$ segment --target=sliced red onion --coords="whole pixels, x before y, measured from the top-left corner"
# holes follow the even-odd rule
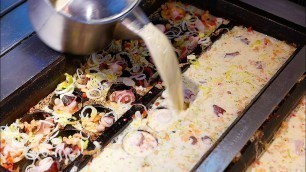
[[[194,136],[190,136],[189,140],[190,139],[192,141],[191,144],[194,145],[198,142],[196,137]]]
[[[217,105],[213,105],[214,112],[219,118],[221,113],[222,116],[224,112],[225,112],[227,111]]]
[[[249,42],[248,38],[240,38],[240,39],[244,44],[249,45],[250,41]]]
[[[39,161],[39,163],[37,167],[36,168],[37,171],[48,171],[51,167],[54,162],[55,161],[51,158],[53,157],[48,157],[46,158],[45,158]],[[32,171],[31,169],[30,171]]]
[[[190,90],[186,88],[184,90],[184,101],[185,103],[189,103],[195,100],[195,94]]]
[[[203,136],[205,137],[201,137],[202,142],[206,145],[212,145],[212,139],[208,136]]]
[[[256,61],[255,64],[257,69],[263,69],[263,66],[262,61]]]
[[[204,84],[208,83],[206,82],[208,81],[199,81],[199,83]]]
[[[236,52],[228,53],[225,54],[224,58],[234,57],[238,55],[240,55],[240,54],[237,50]]]

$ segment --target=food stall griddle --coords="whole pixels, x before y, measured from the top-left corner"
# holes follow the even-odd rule
[[[293,43],[297,45],[297,49],[290,59],[285,63],[269,82],[253,100],[243,113],[227,130],[201,159],[193,169],[193,171],[220,171],[234,169],[235,165],[232,161],[234,158],[247,143],[278,105],[283,109],[283,114],[287,114],[292,109],[295,104],[281,103],[285,98],[289,91],[293,92],[296,88],[300,93],[305,90],[294,86],[301,78],[305,71],[306,32],[304,27],[285,20],[252,7],[239,1],[219,0],[210,0],[204,1],[197,0],[195,1],[182,1],[196,6],[200,8],[209,10],[213,15],[231,20],[231,26],[235,25],[252,26],[253,29],[289,43]],[[41,99],[48,95],[55,88],[57,84],[63,80],[63,72],[73,73],[83,57],[68,57],[71,55],[62,55],[50,49],[44,45],[30,29],[22,33],[20,37],[12,42],[8,41],[9,46],[1,47],[1,101],[0,106],[1,110],[0,117],[1,125],[12,123],[16,118],[20,118],[25,113]],[[134,106],[127,112],[108,130],[99,137],[97,140],[105,146],[121,131],[132,121],[131,117],[138,108]],[[148,107],[164,90],[154,87],[149,93],[139,100]],[[154,1],[143,1],[140,5],[147,14],[154,12],[165,1],[159,0]],[[89,156],[83,156],[76,159],[72,164],[83,166],[93,157]],[[19,8],[26,6],[26,2],[11,11],[1,14],[1,24],[5,17],[11,15]],[[292,94],[289,99],[296,102],[303,94]],[[187,66],[182,70],[187,70]],[[233,163],[228,167],[231,162]]]

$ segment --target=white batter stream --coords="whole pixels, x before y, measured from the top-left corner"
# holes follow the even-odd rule
[[[166,36],[157,28],[151,23],[149,23],[138,33],[142,38],[145,42],[149,50],[159,74],[161,77],[165,86],[174,110],[179,111],[183,111],[183,93],[182,78],[181,73],[176,55],[172,46],[170,42]]]

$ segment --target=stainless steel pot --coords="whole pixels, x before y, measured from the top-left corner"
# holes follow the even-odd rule
[[[150,22],[138,6],[140,0],[29,0],[29,11],[30,19],[38,35],[42,41],[52,48],[58,51],[72,54],[83,55],[92,53],[101,50],[109,45],[113,39],[115,27],[117,28],[119,36],[132,34],[131,32],[127,32],[126,28],[135,31],[141,28],[146,24]]]

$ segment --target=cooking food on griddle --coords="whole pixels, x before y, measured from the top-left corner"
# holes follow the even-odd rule
[[[77,115],[76,119],[80,119],[75,123],[73,125],[76,129],[88,134],[89,135],[94,138],[95,137],[99,134],[100,134],[108,128],[113,125],[116,120],[117,120],[117,116],[114,112],[109,109],[104,107],[101,105],[86,105],[88,106],[84,106],[82,110],[74,115]]]
[[[116,142],[108,145],[99,156],[96,157],[91,164],[84,168],[83,171],[94,171],[99,169],[103,171],[118,171],[122,170],[133,171],[190,171],[199,160],[241,113],[291,55],[294,51],[295,47],[258,32],[249,28],[237,26],[226,33],[198,58],[190,57],[190,61],[191,65],[183,75],[184,86],[186,90],[184,93],[185,103],[189,103],[189,107],[185,112],[172,114],[167,108],[169,105],[166,91],[163,97],[157,100],[148,112],[148,117],[143,119],[134,119],[130,126],[126,129],[116,138]],[[148,149],[148,153],[145,157],[140,158],[136,154],[132,154],[124,148],[125,141],[124,137],[126,134],[138,130],[142,130],[147,131],[156,137],[158,144],[154,150]],[[140,148],[135,147],[136,151]]]
[[[187,62],[186,58],[199,44],[204,47],[205,46],[207,47],[210,43],[209,35],[219,26],[223,23],[227,23],[227,21],[221,18],[217,18],[211,15],[210,15],[208,11],[204,11],[195,7],[191,5],[185,4],[178,2],[169,2],[162,5],[161,9],[156,12],[159,12],[151,16],[153,23],[156,18],[161,18],[164,24],[160,23],[157,25],[168,37],[171,40],[178,55],[180,62]]]
[[[156,149],[158,145],[158,141],[152,134],[147,131],[137,130],[139,131],[132,131],[126,134],[123,139],[122,142],[123,149],[128,153],[134,156],[144,157],[154,151],[154,149]]]
[[[65,81],[59,84],[53,93],[52,93],[29,111],[41,110],[18,120],[9,126],[1,126],[1,166],[11,170],[13,169],[17,170],[21,168],[19,162],[22,160],[28,160],[32,162],[30,167],[32,170],[43,169],[44,163],[51,164],[50,156],[56,156],[52,160],[67,163],[71,162],[79,153],[67,158],[64,154],[54,153],[54,145],[50,143],[50,139],[56,136],[60,130],[70,128],[86,133],[92,140],[111,126],[131,105],[139,97],[139,93],[143,95],[151,88],[155,81],[150,79],[156,72],[152,63],[145,59],[149,57],[148,52],[142,41],[119,41],[114,41],[109,51],[91,55],[88,59],[87,62],[77,69],[75,75],[65,74]],[[124,76],[126,70],[131,75]],[[44,158],[46,159],[41,161],[38,160]],[[62,160],[57,159],[61,156]]]
[[[188,64],[192,66],[183,74],[184,92],[184,103],[189,105],[189,109],[182,113],[175,113],[170,110],[169,97],[166,91],[148,111],[148,116],[136,112],[134,120],[129,127],[125,130],[84,170],[99,171],[158,170],[189,171],[199,159],[214,143],[239,115],[294,51],[295,47],[255,31],[250,28],[235,27],[225,34],[218,40],[202,55],[197,60],[197,55],[189,53],[207,48],[211,44],[210,35],[220,33],[223,29],[215,30],[222,24],[228,24],[227,20],[212,16],[208,12],[183,3],[171,2],[165,4],[150,17],[152,21],[171,41],[174,47],[181,65]],[[162,84],[147,48],[142,40],[114,40],[108,50],[92,54],[76,71],[75,74],[65,74],[66,80],[59,84],[53,93],[48,96],[29,111],[42,110],[40,117],[34,117],[27,119],[18,119],[12,124],[5,126],[1,126],[1,166],[11,170],[20,168],[18,162],[25,160],[31,161],[29,169],[38,170],[57,169],[61,171],[87,147],[88,142],[111,127],[117,119],[145,94],[150,94],[150,89],[155,86],[161,88]]]
[[[66,166],[72,161],[80,155],[83,151],[87,149],[89,138],[88,136],[84,136],[82,132],[80,132],[73,130],[63,130],[58,133],[58,135],[53,136],[53,138],[49,140],[54,148],[54,149],[51,155],[53,155],[60,164],[60,168],[62,169]]]
[[[30,159],[34,159],[40,154],[48,154],[49,150],[51,146],[45,142],[50,135],[52,135],[54,129],[58,128],[57,124],[49,113],[42,111],[35,111],[37,112],[27,114],[21,119],[15,120],[17,121],[9,126],[2,126],[1,129],[1,161],[1,165],[8,169],[12,170],[16,167],[13,165],[25,158]]]
[[[293,110],[287,120],[283,123],[281,127],[274,137],[274,139],[267,149],[247,170],[247,172],[255,172],[259,171],[263,172],[276,171],[305,171],[305,152],[306,148],[305,143],[305,136],[306,132],[305,125],[305,113],[306,97],[304,96],[303,100],[299,103],[297,107]]]
[[[136,99],[137,94],[135,89],[132,86],[128,86],[124,84],[113,84],[110,88],[107,94],[107,99],[113,102],[128,104],[129,104],[133,103]],[[123,81],[126,83],[127,83],[127,80],[124,80],[126,78],[123,78]]]
[[[51,157],[46,157],[41,159],[40,159],[36,161],[36,162],[32,164],[27,166],[25,169],[26,172],[55,172],[59,171],[59,166],[57,162]]]
[[[79,110],[82,106],[82,98],[77,94],[73,92],[71,93],[66,93],[58,95],[54,95],[52,98],[52,102],[50,102],[49,108],[53,109],[54,112],[58,114],[71,114]]]

